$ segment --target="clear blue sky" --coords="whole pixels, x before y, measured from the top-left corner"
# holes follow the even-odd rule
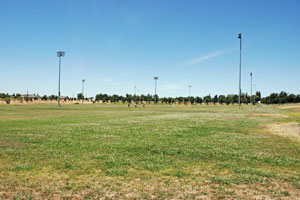
[[[58,59],[55,51],[62,50],[66,51],[66,55],[62,60],[62,76],[61,87],[62,95],[74,96],[81,91],[81,78],[86,79],[85,94],[91,97],[98,93],[119,94],[133,93],[136,84],[138,94],[154,94],[154,76],[158,76],[158,96],[188,96],[188,85],[192,85],[192,95],[237,94],[238,90],[239,41],[237,37],[238,31],[243,33],[242,73],[242,91],[250,93],[250,72],[253,72],[253,83],[263,96],[283,90],[292,93],[300,94],[300,0],[263,1],[259,0],[243,1],[233,0],[221,1],[189,0],[77,0],[0,0],[0,92],[15,93],[26,93],[53,94],[57,94],[58,76]]]

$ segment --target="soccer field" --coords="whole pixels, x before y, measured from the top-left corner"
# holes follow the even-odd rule
[[[290,106],[243,106],[239,112],[236,106],[208,106],[204,105],[196,106],[146,105],[146,107],[131,108],[121,104],[111,105],[91,104],[89,105],[63,105],[60,109],[55,105],[0,105],[0,199],[95,199],[100,198],[107,199],[196,199],[219,199],[226,198],[247,199],[282,198],[295,199],[300,198],[300,105]]]

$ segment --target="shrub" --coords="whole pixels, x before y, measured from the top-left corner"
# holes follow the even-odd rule
[[[4,99],[6,103],[6,104],[10,104],[10,97],[5,97],[5,99]]]

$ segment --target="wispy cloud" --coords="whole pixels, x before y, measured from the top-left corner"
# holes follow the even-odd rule
[[[180,64],[186,65],[190,65],[197,64],[206,60],[222,55],[229,53],[230,53],[236,50],[236,48],[230,48],[232,49],[228,49],[220,51],[215,52],[205,55],[189,60],[186,61]]]

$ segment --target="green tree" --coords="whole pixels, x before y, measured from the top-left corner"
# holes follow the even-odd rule
[[[47,101],[48,98],[47,95],[45,95],[41,98],[43,101]]]
[[[208,105],[211,101],[211,96],[209,95],[204,97],[204,102]]]
[[[80,100],[82,100],[84,97],[82,93],[78,93],[77,95],[77,99]]]
[[[11,97],[7,96],[3,99],[5,100],[6,104],[10,104],[11,99],[9,98]]]
[[[212,100],[213,104],[216,104],[218,101],[218,95],[215,95]]]
[[[220,104],[226,103],[225,102],[225,96],[224,95],[220,95],[218,100]]]

